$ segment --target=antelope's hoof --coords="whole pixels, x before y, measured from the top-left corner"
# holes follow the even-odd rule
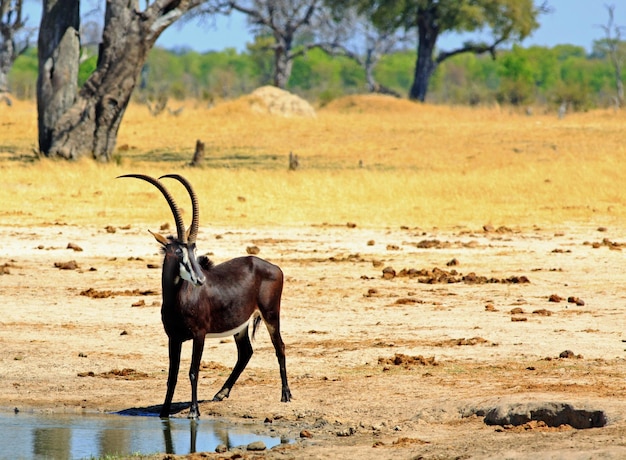
[[[229,390],[227,389],[222,389],[224,390],[220,390],[213,398],[213,402],[219,402],[229,397]]]
[[[282,393],[281,402],[290,402],[292,395],[291,397],[291,393],[289,389],[283,389]]]

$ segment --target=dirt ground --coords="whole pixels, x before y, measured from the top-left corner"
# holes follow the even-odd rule
[[[287,228],[200,228],[199,253],[209,252],[215,263],[246,253],[248,247],[257,246],[260,256],[280,265],[285,274],[282,313],[283,338],[287,347],[287,369],[294,401],[281,404],[278,366],[266,330],[257,334],[254,357],[227,400],[217,403],[209,402],[228,375],[236,357],[233,338],[206,341],[199,390],[202,418],[219,417],[238,423],[252,423],[258,432],[296,439],[292,443],[261,453],[243,453],[244,458],[353,459],[417,458],[430,459],[465,458],[555,459],[626,458],[626,271],[624,265],[626,230],[566,224],[556,229],[479,228],[443,231],[412,228],[364,229],[350,224]],[[37,227],[1,226],[0,279],[0,408],[74,412],[87,411],[158,410],[165,393],[167,361],[166,337],[160,322],[160,258],[157,245],[144,227],[98,228],[53,225]],[[186,374],[192,349],[187,342],[175,397],[179,416],[184,418],[191,391]],[[490,426],[493,415],[517,410],[532,416]],[[561,418],[540,419],[548,411],[527,408],[566,407]],[[575,420],[591,420],[603,427],[574,428]]]

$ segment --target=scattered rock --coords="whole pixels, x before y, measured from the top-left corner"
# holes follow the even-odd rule
[[[431,270],[423,269],[403,269],[396,274],[395,270],[391,267],[387,267],[383,269],[383,279],[391,279],[397,276],[402,277],[417,278],[419,283],[432,284],[449,284],[453,283],[478,284],[498,283],[507,284],[523,284],[530,283],[529,279],[525,276],[513,276],[506,278],[499,278],[480,276],[472,272],[466,275],[460,273],[453,269],[449,271],[443,270],[436,267]]]
[[[426,358],[420,355],[416,356],[411,356],[399,353],[397,353],[391,358],[378,357],[378,364],[383,366],[383,370],[390,370],[389,366],[399,366],[409,370],[415,366],[434,366],[438,365],[434,357]]]
[[[228,451],[228,447],[224,444],[218,444],[215,449],[215,452],[218,453],[225,453]]]
[[[574,303],[578,306],[584,306],[585,304],[584,300],[581,299],[577,297],[571,296],[567,298],[568,303]]]
[[[621,247],[626,247],[626,243],[622,243],[610,241],[608,238],[604,238],[601,242],[592,242],[594,243],[586,242],[582,243],[585,245],[591,245],[593,249],[597,249],[601,247],[607,247],[612,250],[620,250],[623,248]]]
[[[448,266],[458,266],[459,264],[459,263],[458,259],[454,258],[445,264]]]
[[[414,298],[399,298],[393,303],[396,305],[407,305],[422,304],[425,302],[421,300]]]
[[[564,359],[581,359],[584,357],[581,355],[576,355],[573,351],[569,350],[565,350],[559,354],[559,358]]]
[[[383,275],[383,279],[391,279],[395,278],[396,274],[396,271],[391,267],[385,267],[382,271]]]
[[[107,298],[117,296],[135,296],[139,295],[143,296],[158,295],[159,293],[158,291],[149,289],[145,290],[136,289],[132,290],[115,291],[107,290],[97,290],[93,288],[88,288],[88,289],[81,291],[79,295],[98,299],[103,298]]]
[[[607,425],[607,418],[604,412],[600,410],[575,409],[572,405],[560,402],[523,402],[519,403],[502,403],[485,411],[485,417],[484,422],[488,425],[513,426],[521,426],[533,422],[542,423],[549,427],[561,427],[565,425],[578,429],[601,427]],[[539,427],[537,423],[527,426],[531,429]]]
[[[353,427],[349,427],[349,428],[342,429],[337,431],[336,434],[339,437],[347,437],[351,436],[355,434],[357,430]]]
[[[520,307],[514,307],[510,312],[510,314],[514,315],[519,314],[524,314],[524,310]]]
[[[312,438],[313,436],[311,432],[307,430],[302,430],[299,435],[302,438]]]
[[[105,228],[105,229],[107,233],[116,233],[116,227],[109,225]]]
[[[442,242],[436,239],[432,239],[430,240],[423,240],[414,245],[416,246],[416,247],[421,249],[440,248],[442,247]]]
[[[552,314],[552,312],[546,309],[539,309],[533,311],[533,314],[544,316],[551,316]]]
[[[250,443],[246,446],[246,450],[251,451],[263,451],[267,449],[266,444],[262,441],[255,441],[251,443]]]
[[[551,294],[549,297],[548,301],[551,302],[558,303],[562,301],[563,299],[563,298],[556,294]]]
[[[258,246],[254,245],[252,246],[248,246],[246,249],[247,254],[252,255],[256,255],[260,253],[260,250]]]
[[[67,246],[67,249],[71,249],[76,252],[80,252],[84,250],[81,247],[74,243],[70,242]]]
[[[78,269],[78,265],[76,261],[75,260],[71,260],[67,262],[55,262],[54,265],[57,268],[61,270],[74,270]]]
[[[494,346],[495,344],[481,337],[473,337],[469,339],[464,338],[454,339],[450,339],[445,341],[437,342],[434,346],[472,346],[480,344],[486,344]]]
[[[493,304],[489,303],[485,305],[485,311],[492,312],[496,312],[498,311]]]

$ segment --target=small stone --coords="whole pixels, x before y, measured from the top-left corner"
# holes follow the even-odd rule
[[[454,258],[452,259],[445,264],[448,266],[458,266],[459,264],[459,263],[458,259]]]
[[[577,297],[571,296],[566,300],[570,303],[574,303],[578,306],[584,306],[585,304],[585,302],[581,299]]]
[[[313,436],[311,432],[307,430],[302,430],[300,433],[300,437],[303,438],[312,438]]]
[[[262,441],[255,441],[251,443],[250,443],[246,446],[246,450],[251,451],[263,451],[267,449],[266,444]]]
[[[81,247],[74,243],[70,242],[67,246],[67,249],[71,249],[76,252],[80,252],[84,250]]]
[[[224,444],[218,444],[215,449],[215,452],[218,453],[224,453],[228,451],[228,447]]]
[[[388,266],[389,267],[385,267],[382,271],[383,275],[383,279],[392,279],[396,276],[396,272],[392,267]]]
[[[55,267],[60,269],[61,270],[74,270],[78,269],[78,265],[75,260],[71,260],[67,262],[56,262],[54,265]]]
[[[259,254],[260,250],[257,246],[248,246],[246,249],[247,254],[251,255],[255,255]]]
[[[550,294],[548,301],[551,302],[558,303],[562,301],[564,299],[560,297],[560,296],[556,294],[552,294],[551,296]]]

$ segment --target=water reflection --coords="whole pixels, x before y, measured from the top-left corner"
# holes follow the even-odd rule
[[[214,420],[161,419],[153,416],[84,415],[17,413],[0,413],[0,459],[73,459],[111,455],[128,455],[136,453],[146,454],[157,453],[186,454],[197,452],[212,452],[220,443],[230,447],[246,445],[254,441],[263,441],[268,449],[280,443],[280,438],[276,437],[255,435],[243,427],[230,425]]]

